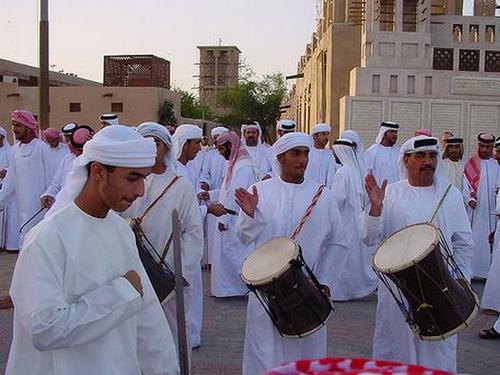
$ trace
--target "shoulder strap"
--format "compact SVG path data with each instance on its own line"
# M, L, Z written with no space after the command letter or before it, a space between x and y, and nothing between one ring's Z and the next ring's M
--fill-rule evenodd
M316 205L325 187L325 185L321 185L312 200L310 204L305 211L305 212L297 227L294 231L291 237L291 239L295 239L297 236L301 231L305 223L310 216L311 216L313 209Z
M164 189L160 194L151 204L145 211L143 215L140 217L139 221L142 221L149 213L152 209L158 202L167 192L178 180L181 177L177 175L173 179Z
M453 184L449 184L443 194L436 206L430 219L428 222L430 225L433 222L447 195L452 185Z

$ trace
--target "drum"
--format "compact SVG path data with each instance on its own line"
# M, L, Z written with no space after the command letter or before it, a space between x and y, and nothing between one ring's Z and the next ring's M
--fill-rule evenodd
M160 303L168 302L173 295L175 288L175 275L174 273L165 261L160 261L161 257L155 249L144 233L140 224L134 221L131 222L131 227L134 233L140 259L147 274ZM188 286L189 284L184 278L184 285Z
M305 262L302 256L301 249L296 242L288 238L274 238L261 246L249 255L242 266L241 279L256 296L270 317L275 327L283 337L294 338L299 338L307 336L315 332L325 325L333 310L330 300L321 290L321 286L314 275Z
M442 233L431 224L423 223L409 226L394 233L383 242L375 252L372 261L372 266L374 270L388 288L395 299L413 331L423 340L431 341L444 339L455 334L468 326L477 313L478 309L478 300L471 287L457 265ZM456 279L462 279L460 283Z

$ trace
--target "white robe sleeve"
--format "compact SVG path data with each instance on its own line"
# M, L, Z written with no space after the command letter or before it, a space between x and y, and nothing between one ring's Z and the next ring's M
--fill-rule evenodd
M52 173L54 173L51 169L51 158L52 156L50 152L49 146L43 142L41 145L42 161L45 180L45 189L47 189L50 184L52 177Z
M5 205L6 200L15 193L15 164L11 155L9 155L9 166L5 177L2 181L0 191L0 205Z
M238 216L237 227L237 233L239 237L243 244L247 245L253 242L266 227L268 224L262 212L259 208L259 203L254 213L254 217L253 218L249 216L241 209ZM253 185L248 188L248 192L252 192Z
M235 197L235 192L237 188L249 189L247 188L255 182L255 177L253 172L253 168L249 167L250 168L241 168L237 170L233 177L228 191L223 200L219 202L225 207L238 213L240 212L240 208L236 202ZM227 226L230 222L233 223L236 221L234 216L228 214L222 216L218 218L218 222L223 224Z
M10 293L16 308L16 313L25 329L31 333L33 346L40 351L47 351L86 344L92 341L138 313L142 306L141 296L124 277L118 277L80 296L71 302L64 297L63 286L65 257L57 248L60 244L55 241L49 244L44 244L38 241L30 243L24 248L17 262Z
M463 200L467 208L468 206L469 208L469 203L472 199L472 201L477 201L471 197L471 188L465 176L463 178L463 191L462 189Z
M382 215L378 217L370 216L369 214L370 208L370 204L365 211L366 212L362 212L361 217L362 236L363 242L366 246L370 247L377 246L380 242L382 238L383 226L383 208L382 211Z
M48 187L44 193L43 192L42 196L49 196L55 198L61 189L62 188L62 184L64 177L64 175L66 171L64 163L60 163L57 169L55 174L52 179Z

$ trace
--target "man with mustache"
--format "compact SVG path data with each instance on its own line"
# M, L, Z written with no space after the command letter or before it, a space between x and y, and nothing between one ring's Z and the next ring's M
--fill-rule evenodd
M464 175L463 194L467 208L471 225L475 247L472 265L473 277L481 279L487 279L490 268L492 247L491 234L496 230L496 222L494 214L496 203L496 193L497 189L500 184L500 176L498 163L492 156L495 139L494 135L487 133L480 133L477 138L478 142L477 150L467 161L465 165Z
M433 222L435 226L441 230L454 255L454 259L465 277L470 279L471 271L471 259L474 247L469 223L460 192L448 182L447 178L441 172L435 173L438 162L438 138L418 136L410 139L402 145L399 160L401 181L387 185L387 179L378 185L373 175L367 174L365 185L370 203L363 217L363 231L364 241L367 246L376 246L397 231L412 224L429 222L439 201L444 197L443 202ZM457 358L457 335L452 336L442 341L422 341L413 333L387 287L383 282L379 282L377 311L372 358L405 362L448 371L456 372ZM400 251L408 251L403 246Z
M458 137L450 137L443 141L445 146L443 156L443 164L444 171L450 183L452 183L459 191L463 191L463 178L465 162L462 160L464 151L463 146L463 139Z

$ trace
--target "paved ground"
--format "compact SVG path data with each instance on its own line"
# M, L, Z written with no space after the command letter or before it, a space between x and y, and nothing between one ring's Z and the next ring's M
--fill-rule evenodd
M246 300L242 298L215 299L209 296L207 288L205 288L205 300L204 323L202 335L202 346L193 353L193 374L212 375L231 375L240 373L244 334ZM330 356L353 357L369 357L371 352L376 300L374 295L359 301L335 304L336 310L328 326L329 339L328 352ZM488 375L500 375L500 341L495 342L479 340L476 335L479 329L490 325L494 318L480 314L471 327L460 334L459 343L459 369L461 373ZM0 373L3 373L8 354L11 337L12 311L0 311ZM0 254L0 293L7 290L16 256ZM481 294L484 284L474 283L474 288ZM209 272L204 272L205 287L209 285Z

